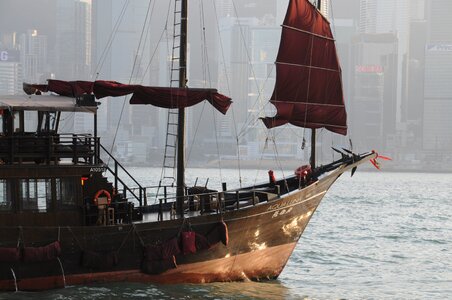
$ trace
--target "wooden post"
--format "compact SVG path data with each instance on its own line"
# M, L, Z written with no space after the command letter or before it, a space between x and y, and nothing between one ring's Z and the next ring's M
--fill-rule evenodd
M166 205L167 202L167 186L164 186L164 201Z
M116 191L118 191L118 163L119 162L115 161L114 168L114 182Z
M185 108L179 108L178 113L178 131L177 154L177 186L176 195L177 211L181 219L184 218L184 214L185 184L185 180L184 176L185 172ZM179 88L185 88L187 79L186 73L187 49L187 28L188 6L188 0L181 0L180 44L179 65Z
M316 160L316 130L314 129L312 129L311 136L311 156L310 161L311 169L313 169L315 168Z
M163 211L162 204L162 200L160 197L159 202L159 208L158 217L158 221L163 221Z

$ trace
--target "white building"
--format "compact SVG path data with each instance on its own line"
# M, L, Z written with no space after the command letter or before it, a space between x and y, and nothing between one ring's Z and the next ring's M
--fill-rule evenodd
M23 67L24 77L24 81L32 83L44 83L42 78L47 68L47 36L39 35L37 30L28 30L27 34L22 34L20 38L21 62Z
M6 95L21 94L23 77L22 72L22 67L20 62L20 58L19 51L15 50L4 50L0 49L0 95Z

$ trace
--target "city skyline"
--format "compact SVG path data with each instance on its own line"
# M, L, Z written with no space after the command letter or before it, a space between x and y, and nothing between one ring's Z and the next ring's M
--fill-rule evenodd
M361 0L327 1L322 8L332 23L342 66L344 91L349 119L349 136L345 138L322 132L324 141L321 153L328 155L332 143L348 147L350 137L357 152L375 149L387 153L401 163L435 160L440 164L449 164L447 151L452 150L451 122L448 117L452 112L452 92L450 88L452 57L452 27L446 11L452 4L443 0L392 1ZM82 1L40 0L42 5L36 5L35 14L24 14L23 22L18 22L22 2L4 1L0 4L0 51L4 52L0 65L0 94L20 93L21 80L41 81L47 78L88 80L105 79L149 85L168 85L170 77L171 17L167 19L168 1L129 1L113 2L104 0ZM272 113L273 108L266 103L272 93L275 71L273 66L278 48L280 28L287 1L222 0L213 2L191 1L191 24L189 54L189 85L193 87L217 87L223 93L230 94L234 101L234 114L222 117L208 113L200 106L188 112L188 140L206 145L208 157L217 153L217 147L224 148L223 156L230 157L241 151L242 158L259 159L269 136L261 124L249 122L249 114L254 115L256 119ZM116 138L121 142L117 149L125 156L135 156L144 161L150 149L162 147L165 133L166 114L162 110L148 107L132 108L118 100L103 103L100 107L100 132L109 144ZM278 139L287 145L279 152L284 156L306 160L308 153L300 148L303 139L309 139L309 134L301 130L295 136L292 129L278 130ZM89 120L75 118L74 127L83 129ZM116 128L119 118L121 126Z

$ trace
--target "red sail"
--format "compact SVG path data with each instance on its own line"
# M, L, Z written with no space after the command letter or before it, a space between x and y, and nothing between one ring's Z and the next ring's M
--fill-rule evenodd
M276 106L277 112L276 116L263 119L265 125L270 128L290 123L296 126L311 128L324 128L343 135L347 134L346 113L344 104L341 77L341 71L338 60L335 46L329 23L317 9L307 0L291 0L288 9L283 26L280 46L276 64L276 84L270 102Z
M74 97L80 96L86 94L94 94L98 99L110 96L115 97L129 94L133 94L130 100L130 104L149 104L165 108L183 108L192 106L205 100L209 101L217 110L224 114L227 112L232 102L230 98L217 92L217 90L213 89L179 88L149 87L138 85L131 85L123 84L113 81L97 81L93 82L87 81L73 81L69 82L57 80L48 80L48 85L36 85L24 83L24 91L28 94L33 94L37 91L46 92L53 92L63 96Z

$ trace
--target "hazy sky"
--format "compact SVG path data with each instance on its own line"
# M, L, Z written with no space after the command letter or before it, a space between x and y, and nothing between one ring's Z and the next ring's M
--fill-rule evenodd
M39 0L35 1L23 0L2 0L0 3L0 32L5 33L14 31L19 33L23 33L30 29L36 29L40 32L46 33L48 35L50 43L54 43L55 31L55 13L56 11L55 0Z

